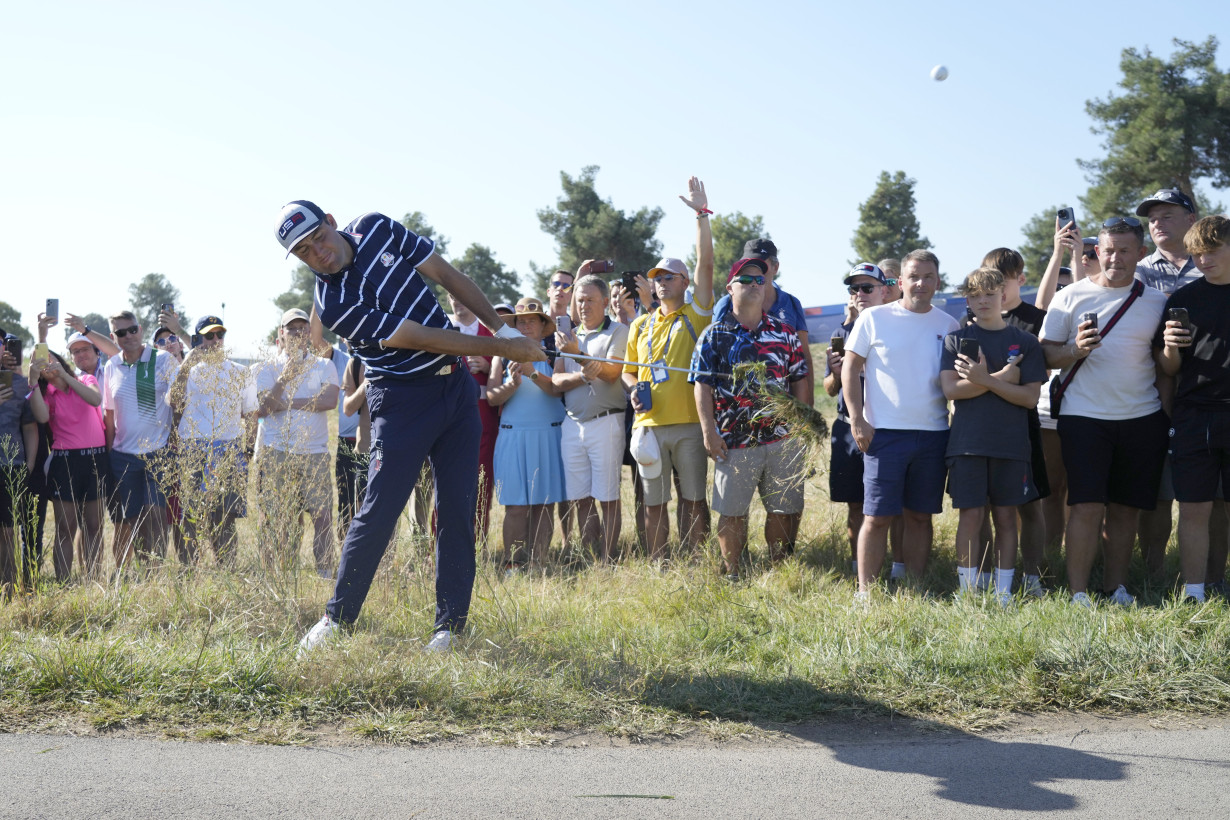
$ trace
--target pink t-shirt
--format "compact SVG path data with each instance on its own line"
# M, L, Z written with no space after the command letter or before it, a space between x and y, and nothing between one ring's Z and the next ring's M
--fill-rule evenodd
M49 385L44 399L48 407L54 441L52 450L73 450L106 446L101 407L92 406L71 389L65 392L58 391L53 385ZM98 389L98 383L93 375L79 375L79 380L82 384Z

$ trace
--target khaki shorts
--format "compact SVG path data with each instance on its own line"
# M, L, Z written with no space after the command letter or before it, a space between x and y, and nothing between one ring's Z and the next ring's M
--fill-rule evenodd
M262 508L266 515L275 519L282 514L296 516L303 510L316 514L331 510L333 505L332 460L329 453L294 454L266 447L258 454L258 492Z
M662 468L660 476L654 479L642 479L645 506L659 506L667 503L671 500L672 470L679 472L681 496L688 501L704 501L708 465L708 458L699 424L688 423L652 427L661 453Z
M804 470L803 447L794 439L788 438L772 443L728 450L725 459L716 465L712 509L721 515L732 517L742 517L748 514L754 493L758 491L766 511L773 514L790 515L800 513L804 505Z

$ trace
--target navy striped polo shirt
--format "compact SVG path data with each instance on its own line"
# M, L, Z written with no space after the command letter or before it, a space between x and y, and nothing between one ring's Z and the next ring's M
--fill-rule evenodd
M434 252L434 242L409 231L399 221L378 213L367 213L353 221L339 232L354 250L354 259L347 269L331 275L315 272L317 279L314 297L317 312L324 326L351 342L354 353L366 364L369 379L426 376L458 360L458 356L410 349L381 349L377 340L390 338L405 319L430 328L454 329L430 288L416 268Z

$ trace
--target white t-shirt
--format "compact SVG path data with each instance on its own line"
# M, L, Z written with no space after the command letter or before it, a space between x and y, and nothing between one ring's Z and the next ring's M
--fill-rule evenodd
M287 410L271 414L263 419L260 444L283 452L302 453L328 453L328 416L326 412L302 410ZM294 399L308 399L318 394L325 385L338 385L337 372L331 361L310 354L305 362L301 359L293 366L301 371L299 377L291 382L282 394L288 403ZM289 362L285 353L279 353L272 361L253 365L258 395L270 391Z
M1162 407L1155 384L1156 372L1152 351L1152 341L1164 311L1167 297L1156 289L1146 287L1142 296L1131 305L1098 347L1087 358L1064 393L1061 414L1108 420L1134 419L1152 414ZM1130 294L1130 287L1106 288L1089 279L1083 279L1058 292L1048 309L1040 336L1042 340L1066 344L1074 342L1082 313L1097 312L1099 328L1104 328ZM1071 367L1061 373L1065 378Z
M948 429L948 409L939 378L944 336L960 327L950 314L934 306L926 313L918 314L905 309L899 302L866 309L854 323L845 347L865 358L864 413L869 424L878 429L922 430L939 431Z
M219 362L210 361L197 363L189 369L185 393L184 411L178 427L178 435L184 439L203 439L211 441L232 441L242 436L244 431L242 415L256 411L258 405L254 378L250 370L232 361L224 359Z
M123 453L138 455L151 452L166 445L172 424L171 411L165 399L178 371L178 361L167 352L156 352L152 346L145 346L137 362L131 365L124 363L122 352L108 359L105 367L102 395L102 409L113 411L115 427L113 449ZM149 364L153 356L153 392L138 396L138 369Z

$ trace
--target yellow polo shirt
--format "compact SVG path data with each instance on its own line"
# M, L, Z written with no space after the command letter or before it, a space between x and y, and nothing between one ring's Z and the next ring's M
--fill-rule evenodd
M688 369L697 339L711 322L712 308L702 309L688 301L679 310L664 314L661 307L633 321L628 334L627 355L628 360L648 364L661 361L668 366ZM652 408L646 413L635 415L634 426L661 426L685 423L700 423L694 397L694 388L683 372L667 371L667 381L651 384ZM650 367L625 366L625 372L635 374L638 381L653 381Z

